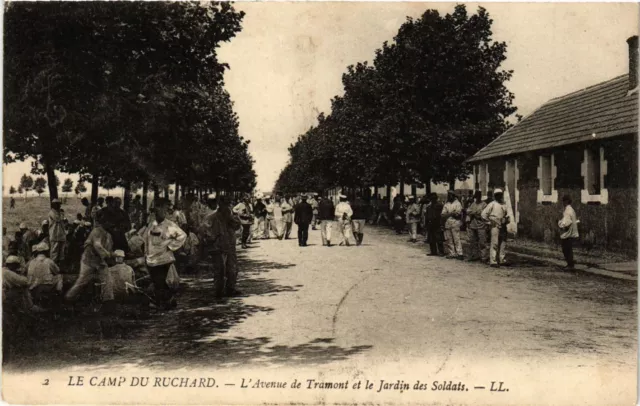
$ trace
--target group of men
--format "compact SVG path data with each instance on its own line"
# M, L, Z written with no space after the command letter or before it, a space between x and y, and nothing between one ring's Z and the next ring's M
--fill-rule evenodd
M391 213L393 219L392 223L397 233L401 234L406 225L409 229L410 242L417 242L419 225L424 232L430 247L429 256L443 256L460 260L465 259L462 247L461 234L466 230L469 244L468 261L484 261L492 267L507 266L506 257L507 225L512 221L501 189L497 188L487 193L487 198L483 200L481 191L472 192L461 201L453 190L448 192L446 202L441 204L436 193L426 196L418 203L413 195L404 199L402 195L396 197ZM573 254L573 243L578 237L578 222L575 212L571 206L570 196L563 196L563 218L558 222L563 253L567 262L566 269L573 269L575 265ZM378 214L376 222L389 216Z
M4 238L3 292L21 292L11 295L24 308L35 311L48 306L56 307L64 303L73 304L85 292L102 301L102 311L113 314L117 302L135 296L147 297L141 303L161 309L170 309L177 306L176 293L179 282L176 265L180 266L205 258L214 271L214 296L221 297L239 294L236 289L237 271L235 250L236 232L242 222L232 211L225 196L208 195L203 216L190 216L175 207L166 198L153 201L149 214L139 206L139 198L134 199L130 214L121 209L119 199L101 199L92 207L85 199L85 215L79 214L77 220L70 224L66 219L58 199L52 200L50 211L40 230L31 232L23 222L14 239ZM77 260L79 264L78 276L71 287L63 293L63 273L74 273L69 264ZM80 236L79 229L84 230L79 257L71 259L75 252L68 238L71 228L74 236ZM146 281L149 289L145 291L141 289L140 280Z

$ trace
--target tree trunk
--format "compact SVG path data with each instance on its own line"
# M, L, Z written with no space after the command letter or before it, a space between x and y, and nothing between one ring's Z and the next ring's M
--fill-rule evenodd
M131 197L131 183L132 182L128 181L125 184L124 189L123 208L128 214L130 205Z
M160 199L159 198L160 193L159 188L157 184L154 184L153 186L153 190L154 200Z
M431 194L431 179L428 179L426 183L425 184L425 191L427 195Z
M449 189L450 191L454 191L455 189L455 178L454 177L451 181L450 179L449 185Z
M91 185L92 183L91 192L91 205L94 206L96 205L98 197L99 180L99 176L97 174L93 174L92 176Z
M148 188L149 184L148 180L144 180L143 183L143 191L142 202L143 210L146 214L148 207Z
M174 196L174 205L177 205L179 201L179 196L180 186L178 182L176 181L175 185Z
M401 179L399 183L399 195L404 196L404 179Z
M411 192L412 196L417 197L417 188L415 184L412 184L411 187Z
M54 167L45 159L45 155L43 153L43 160L44 168L46 172L48 185L49 190L50 200L58 199L58 192L56 179Z

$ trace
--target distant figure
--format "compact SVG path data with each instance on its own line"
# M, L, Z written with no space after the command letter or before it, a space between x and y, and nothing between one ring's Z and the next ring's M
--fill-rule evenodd
M312 207L312 211L313 217L311 224L312 224L312 230L316 230L317 228L318 212L319 202L315 199L313 195L308 200L308 204Z
M563 269L567 270L571 270L575 269L575 264L573 254L573 244L579 238L578 227L579 220L578 222L575 212L571 205L572 201L568 195L564 195L562 200L564 207L563 218L559 220L558 225L562 232L560 236L563 254L567 262L567 266Z
M415 202L415 196L411 195L409 198L409 205L407 209L406 216L406 221L409 225L410 229L410 238L409 242L415 243L417 242L418 228L418 224L420 221L420 205Z
M487 260L486 237L486 224L482 219L481 215L487 204L481 200L482 195L481 191L475 191L475 201L470 204L467 209L467 216L466 218L468 234L468 240L470 244L469 260L471 261L482 260Z
M292 228L293 222L293 214L294 208L290 202L291 200L290 196L288 196L283 199L282 205L283 221L283 236L284 240L289 239Z
M29 263L27 273L27 277L32 298L35 304L42 304L45 300L50 301L55 298L56 303L62 289L62 278L59 268L55 262L46 255L49 250L49 246L45 243L41 243L33 247L35 257Z
M362 199L361 195L357 195L357 196L352 206L353 213L352 218L352 222L353 234L356 241L356 245L358 246L362 243L364 234L364 230L367 218L371 217L370 216L370 212L371 206L366 202Z
M447 257L450 258L464 259L460 236L460 232L462 216L462 206L457 197L453 191L448 191L447 201L443 207L442 216L445 223L444 225L445 231L445 239L447 250Z
M250 197L248 194L244 194L242 202L238 203L233 209L233 213L239 217L240 223L242 227L241 245L243 249L249 248L247 245L251 231L251 228L254 221L252 212L253 210L250 201Z
M87 221L91 221L91 208L92 210L89 200L85 197L84 196L81 200L82 205L85 207L85 211L84 213L83 220Z
M10 199L10 209L15 209L15 200L12 196Z
M265 233L266 221L266 217L267 213L266 211L266 207L262 200L264 195L260 192L256 194L256 201L253 207L253 213L256 220L256 223L254 227L254 233L253 238L257 239L260 238L264 238Z

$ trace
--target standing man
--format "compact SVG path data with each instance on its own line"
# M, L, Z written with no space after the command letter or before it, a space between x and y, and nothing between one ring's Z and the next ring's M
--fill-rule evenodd
M169 202L165 199L160 199L154 202L154 219L149 224L144 233L144 241L146 262L148 271L154 286L155 296L157 305L169 309L177 305L175 298L172 297L170 289L166 281L169 269L175 261L175 257L173 253L182 247L187 237L186 234L177 224L166 218L167 213L167 209Z
M298 228L298 238L299 246L306 247L307 243L309 226L314 220L313 209L311 205L307 202L307 196L302 194L301 198L301 202L296 205L294 215L294 221Z
M263 194L259 192L256 196L256 202L253 208L253 213L256 219L257 223L254 234L253 238L257 239L260 238L265 238L266 218L267 213L266 211L266 207L263 201Z
M113 207L111 210L111 214L113 222L114 228L112 235L114 245L113 250L121 250L125 252L125 254L129 252L129 249L126 234L131 228L131 223L129 216L125 210L121 208L122 202L121 198L117 197L113 200Z
M66 232L64 224L64 215L61 209L61 202L57 199L53 199L51 202L51 209L48 216L49 230L50 258L59 266L64 259L64 257L66 238Z
M507 207L503 200L503 193L501 189L495 189L493 192L493 197L495 200L488 204L482 212L481 217L485 222L489 222L491 243L490 248L490 266L496 268L505 263L505 258L506 240L507 234L506 227L510 220L507 213Z
M363 238L366 221L370 216L370 212L371 206L365 202L359 193L356 198L352 207L353 212L352 216L352 220L353 234L356 241L357 246L361 245Z
M10 209L15 209L15 200L13 196L10 199Z
M292 228L293 222L293 212L294 210L290 202L292 197L284 198L281 206L283 215L283 222L284 226L283 231L283 235L285 240L289 238Z
M439 201L436 193L430 193L430 203L425 210L425 222L427 233L427 237L430 247L430 254L427 256L445 256L444 250L442 224L441 213L442 215L443 206Z
M274 223L274 213L273 215L274 206L271 201L270 197L266 197L264 202L265 206L265 210L266 214L265 219L264 235L263 239L270 239L270 232L272 227ZM277 234L277 229L273 232Z
M323 246L331 247L331 233L332 225L335 214L335 208L332 201L325 194L322 199L318 205L318 219L320 220L322 243L323 241Z
M319 203L314 196L315 195L312 195L308 202L312 208L313 214L313 218L311 223L312 225L312 230L317 230L317 226L316 228L318 218L319 208Z
M91 208L91 220L95 226L96 221L97 213L104 208L104 201L105 201L103 197L99 197L97 200L97 204Z
M466 218L468 233L468 238L470 245L470 250L469 261L486 260L488 256L486 246L486 225L482 218L482 213L488 204L482 201L482 194L479 190L474 193L474 201L467 207L467 218Z
M347 196L341 194L339 197L340 201L335 209L335 219L337 223L339 232L344 240L339 244L349 246L350 246L349 238L351 234L351 218L353 214L353 210L347 200Z
M579 238L578 227L579 220L577 220L576 214L571 205L571 199L568 195L564 195L562 200L564 207L563 218L559 220L558 225L562 232L560 236L562 249L565 258L567 262L567 266L563 269L568 270L575 270L575 264L573 254L573 244Z
M214 292L217 298L239 294L235 287L237 279L235 230L240 226L240 222L234 216L224 196L220 196L217 200L218 207L215 213L209 215L205 218L201 236L202 244L207 252L208 257L211 259L214 273Z
M462 210L462 206L457 197L453 191L448 191L447 201L444 206L442 212L442 217L445 222L445 241L447 245L447 257L450 258L464 259L460 237L460 233Z
M244 194L242 202L238 203L233 209L233 213L239 217L242 228L241 247L244 249L248 248L247 243L250 233L253 222L252 208L250 202L250 197L248 194Z
M410 229L410 238L409 242L415 243L417 242L418 228L418 224L420 221L420 205L416 204L415 196L411 195L409 197L409 206L407 209L406 220L409 225Z
M281 240L284 236L283 211L281 202L282 198L277 194L273 203L267 206L268 217L271 213L270 228L275 234L277 239Z

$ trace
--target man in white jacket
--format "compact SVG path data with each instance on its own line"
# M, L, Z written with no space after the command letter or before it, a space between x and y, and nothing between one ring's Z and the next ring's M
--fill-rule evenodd
M503 193L501 189L495 189L493 193L495 200L489 203L481 213L481 217L484 221L489 223L490 229L490 267L499 267L500 264L505 264L506 239L507 235L506 226L510 220L507 211L507 207L503 199Z
M340 202L336 205L335 212L335 218L338 230L344 241L339 244L342 245L350 246L349 238L352 232L351 219L353 212L351 207L347 200L347 196L343 195L339 195Z
M445 242L447 257L448 258L464 259L460 236L460 232L462 217L462 205L453 191L448 192L447 202L444 204L441 216L444 221L445 235Z
M558 225L562 232L561 237L561 244L563 253L567 263L565 270L571 270L575 269L575 264L573 256L573 245L575 240L579 237L578 226L579 221L577 220L575 212L571 205L571 198L566 194L562 199L564 207L563 218L559 220Z

